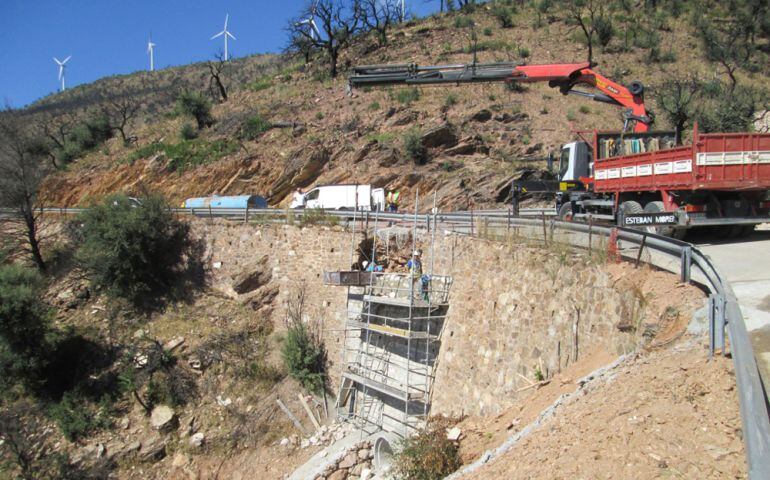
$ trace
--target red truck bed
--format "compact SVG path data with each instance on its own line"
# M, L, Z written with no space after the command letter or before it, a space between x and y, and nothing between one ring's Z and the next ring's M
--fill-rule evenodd
M770 134L747 133L699 134L695 130L693 144L689 146L607 158L596 160L594 164L594 192L612 192L674 190L720 190L743 191L770 189Z

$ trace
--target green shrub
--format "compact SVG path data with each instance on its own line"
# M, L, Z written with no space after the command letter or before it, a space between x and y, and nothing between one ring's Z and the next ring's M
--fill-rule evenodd
M483 29L483 35L488 36L492 36L493 32L491 28L489 27L487 27Z
M447 439L446 429L453 424L442 416L429 419L425 427L414 435L403 440L399 446L393 464L395 468L397 478L404 480L436 480L441 479L454 472L462 466L458 446L454 443Z
M43 280L36 270L8 264L0 266L0 386L3 390L18 382L33 388L38 386L41 381L41 373L46 364L46 354L49 349L46 337L49 330L48 309L41 300L42 294Z
M82 156L84 152L81 149L75 142L68 141L64 144L63 148L57 149L57 157L62 164L67 164Z
M415 87L400 89L395 92L395 98L400 104L408 105L420 99L421 94L419 89Z
M599 16L594 21L594 26L596 33L596 37L599 43L602 47L606 47L610 42L614 34L614 30L610 18L606 16Z
M366 136L367 141L375 141L381 145L385 145L392 144L395 139L395 134L391 132L381 132L383 133L371 134Z
M589 107L585 105L581 105L579 108L579 112L582 114L589 114L591 110L590 109Z
M213 125L214 120L211 114L211 104L202 94L187 91L181 94L177 100L177 108L179 112L191 116L195 119L199 130Z
M189 225L176 219L163 198L157 195L149 194L138 206L122 195L108 197L101 203L93 206L81 214L83 242L77 253L78 258L89 273L93 284L105 290L109 295L127 300L137 308L150 309L159 307L165 297L183 297L199 278L199 244L192 238Z
M180 135L182 139L187 140L192 140L198 137L198 132L190 123L186 123L182 125L180 131Z
M74 127L69 137L69 141L75 144L82 151L93 149L112 137L113 130L110 125L108 119L102 116L98 116L89 119L81 123Z
M449 107L453 106L457 104L457 98L455 94L451 93L446 96L444 103L445 106Z
M701 131L706 133L713 132L732 132L749 131L753 128L753 124L756 112L761 109L767 96L766 92L739 85L733 88L718 81L709 82L703 86L703 98L699 99L695 116Z
M577 117L574 111L570 110L569 110L566 115L566 119L569 121L575 121Z
M257 114L247 119L242 130L243 138L250 140L254 140L260 137L265 132L271 128L272 124Z
M323 389L325 382L325 369L326 355L324 347L318 336L312 334L307 325L300 319L290 322L282 348L282 357L290 375L298 381L307 389L313 392L319 392Z
M211 163L238 150L238 143L224 139L216 140L211 142L200 139L182 141L176 144L156 143L147 145L136 150L126 158L126 162L132 163L140 159L163 153L167 158L167 168L172 171L182 172L199 166Z
M511 10L507 7L498 4L493 7L491 13L493 17L497 20L502 28L512 28L514 24Z
M530 50L526 47L519 47L518 50L518 56L523 59L529 58L531 54Z
M99 429L109 428L111 424L111 402L108 397L104 397L98 407L94 407L81 395L71 392L66 392L60 401L49 408L49 417L57 423L63 435L70 441L76 441Z
M274 85L270 77L264 76L254 82L247 84L248 89L256 92L270 88ZM292 77L289 75L289 79Z
M403 140L403 144L405 155L417 165L421 165L425 163L427 159L427 151L422 142L421 136L419 131L415 129L411 129L404 134Z
M510 81L505 83L506 90L507 90L511 92L521 93L525 91L526 91L526 89L522 83L515 81Z
M455 18L454 23L454 28L468 28L474 26L475 24L472 18L464 15L460 15Z
M381 107L379 103L375 101L371 103L370 103L367 110L374 111L380 110Z
M317 113L316 111L315 117L317 120L321 120L325 117L324 116L323 112L319 111Z

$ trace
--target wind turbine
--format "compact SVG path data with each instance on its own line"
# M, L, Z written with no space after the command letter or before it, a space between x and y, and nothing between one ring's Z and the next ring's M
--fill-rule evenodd
M58 78L61 83L61 91L65 91L65 64L71 59L71 55L67 57L62 61L58 60L55 56L53 59L59 67L58 74Z
M147 46L147 51L149 55L150 67L150 71L154 71L154 48L157 44L153 43L150 35Z
M310 10L310 14L309 18L300 21L294 24L297 28L302 25L308 25L310 32L310 36L312 40L320 39L320 33L314 20L314 17L316 9L316 4L314 1Z
M224 60L227 61L229 57L228 56L228 37L232 38L233 40L237 40L227 29L228 20L229 18L229 14L226 14L226 16L223 30L210 38L212 40L222 35L224 39Z
M406 0L399 0L397 4L400 4L400 21L404 21L406 17L406 6L405 4Z

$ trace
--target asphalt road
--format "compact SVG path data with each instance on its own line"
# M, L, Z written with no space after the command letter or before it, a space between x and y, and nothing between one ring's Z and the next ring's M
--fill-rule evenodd
M731 285L740 305L766 389L770 392L770 224L762 224L750 237L734 241L726 241L711 239L692 239L704 253L711 257L716 266Z

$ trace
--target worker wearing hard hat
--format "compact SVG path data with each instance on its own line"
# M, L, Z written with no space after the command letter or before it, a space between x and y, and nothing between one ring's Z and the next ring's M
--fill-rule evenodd
M412 293L418 295L421 290L421 288L418 289L418 282L421 280L422 272L421 251L419 249L414 251L411 259L407 263L407 268L410 276L412 280Z

